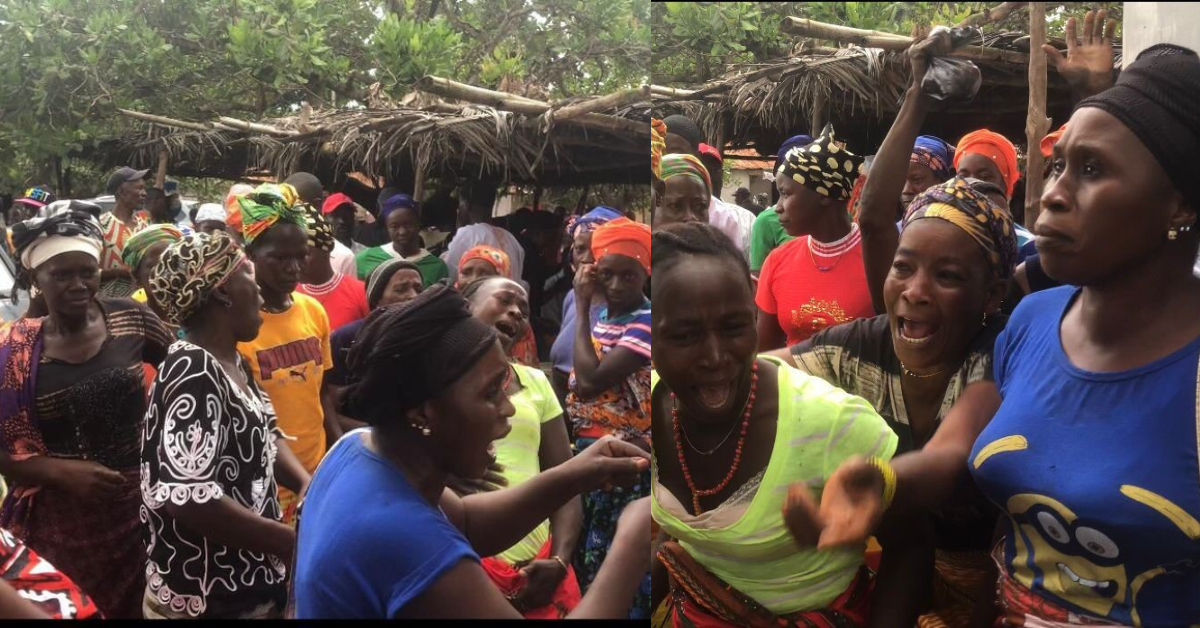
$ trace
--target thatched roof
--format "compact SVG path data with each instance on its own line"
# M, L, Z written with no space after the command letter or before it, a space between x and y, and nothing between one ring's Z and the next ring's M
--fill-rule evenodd
M403 105L385 101L367 109L303 111L291 116L251 122L222 118L209 122L179 121L144 113L121 111L138 122L139 132L101 142L82 155L106 167L125 165L145 168L155 166L164 147L172 175L236 179L263 173L279 176L300 170L312 171L326 181L354 172L390 179L422 173L417 179L447 175L550 186L590 183L640 183L648 180L649 103L638 89L600 99L551 104L438 80L445 90L463 89L488 94L489 105L460 102L452 104L420 92L409 96ZM552 110L552 119L531 112Z
M786 137L810 131L816 110L822 121L831 122L853 150L869 154L875 151L890 127L911 77L904 52L867 47L816 48L806 42L796 54L766 63L738 66L712 82L683 89L652 86L652 95L657 115L683 114L695 120L709 138L722 138L728 146L756 146L764 156L772 153ZM983 127L1005 134L1017 144L1024 144L1028 98L1028 37L1017 32L986 35L980 48L992 51L962 56L972 60L981 70L983 85L971 103L949 106L928 117L923 131L953 141L965 133ZM1065 122L1072 108L1072 94L1067 84L1052 68L1048 74L1047 104L1055 126ZM1120 66L1119 46L1114 65Z

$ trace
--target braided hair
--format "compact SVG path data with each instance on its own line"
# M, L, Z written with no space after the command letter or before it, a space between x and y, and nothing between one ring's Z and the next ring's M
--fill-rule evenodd
M729 263L740 269L745 277L748 285L752 287L748 263L736 245L721 231L706 223L690 222L669 225L653 233L651 262L657 277L661 278L664 274L669 272L684 259L686 255L705 256L723 258Z

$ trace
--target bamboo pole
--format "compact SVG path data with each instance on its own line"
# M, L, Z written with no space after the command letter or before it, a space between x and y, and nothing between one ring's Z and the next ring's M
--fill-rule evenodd
M1030 2L1029 9L1031 45L1028 73L1029 77L1029 103L1026 127L1027 143L1025 209L1025 225L1036 225L1044 185L1043 174L1044 160L1040 151L1040 142L1049 130L1051 122L1046 116L1047 108L1047 66L1044 52L1041 48L1045 42L1046 23L1044 2Z
M785 17L780 27L782 32L795 36L803 36L855 44L861 46L896 51L906 50L915 40L913 38L884 32L858 29L793 17ZM977 46L965 46L952 52L950 56L965 58L974 60L995 61L1025 65L1029 60L1029 55L1017 52Z
M553 120L560 121L577 117L584 114L600 112L618 108L630 104L645 100L650 96L650 88L647 84L639 88L620 91L611 94L564 106L551 112Z
M124 109L117 109L118 112L125 116L165 126L201 131L205 132L213 130L210 126L200 123L182 121L170 118L143 113Z
M665 96L671 98L688 98L693 92L693 90L689 90L666 87L667 86L650 85L651 95Z
M1028 2L1005 2L1000 5L973 15L965 19L956 25L956 27L979 26L990 23L1001 21L1008 17L1012 13L1028 5Z
M254 123L220 115L217 120L224 125L232 127L237 130L287 137L299 134L294 131L286 130L258 123Z
M165 144L159 149L158 156L158 161L155 182L155 187L159 189L164 189L167 172L168 162L168 151Z

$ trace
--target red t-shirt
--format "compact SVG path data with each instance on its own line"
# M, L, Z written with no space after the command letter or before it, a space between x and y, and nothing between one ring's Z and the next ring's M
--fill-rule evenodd
M756 303L764 312L777 316L780 326L787 335L787 345L792 346L807 339L823 329L857 319L875 316L866 280L861 248L861 234L855 224L851 233L838 242L826 244L815 242L810 250L809 236L800 237L777 248L768 255L760 274Z
M328 283L318 285L300 284L296 290L311 297L323 305L329 320L329 329L335 330L349 323L365 318L369 312L365 284L356 278L336 272L334 276Z

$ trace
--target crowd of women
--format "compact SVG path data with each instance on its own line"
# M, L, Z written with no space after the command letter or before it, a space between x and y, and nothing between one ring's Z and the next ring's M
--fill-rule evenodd
M919 134L934 101L920 89L931 58L949 51L948 37L934 35L909 48L912 84L868 171L830 127L790 139L780 148L775 168L776 206L757 217L748 238L711 219L712 181L694 149L702 138L692 121L674 115L655 123L655 176L652 413L652 514L657 525L652 598L657 626L921 626L1193 626L1200 622L1200 281L1192 272L1199 244L1200 181L1193 172L1200 157L1200 58L1191 50L1163 43L1146 49L1113 80L1112 24L1101 11L1067 27L1068 55L1048 54L1081 97L1069 121L1038 146L1049 162L1037 221L1024 230L1008 209L1020 171L1013 142L984 128L951 142Z
M29 314L0 331L0 471L10 487L0 510L0 615L9 617L110 618L649 618L649 321L650 229L605 206L575 218L566 230L575 280L555 366L565 372L560 390L540 368L530 329L530 294L503 248L473 243L448 264L422 247L420 203L396 192L381 200L379 216L392 242L357 251L338 238L363 210L338 193L328 197L312 174L296 173L283 182L233 188L224 204L202 204L184 225L141 213L146 172L123 168L110 181L119 207L102 215L91 203L41 204L35 216L11 225L7 244L34 296Z

